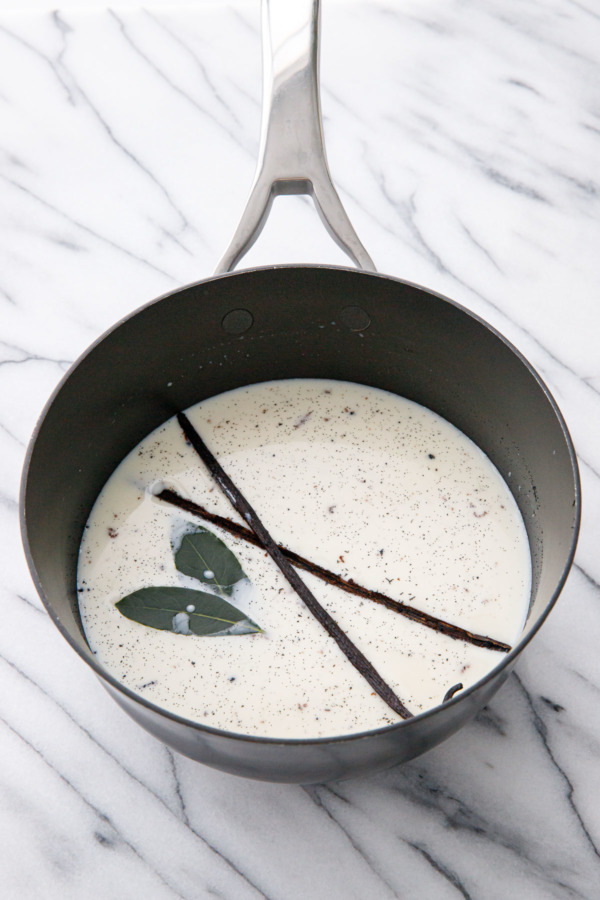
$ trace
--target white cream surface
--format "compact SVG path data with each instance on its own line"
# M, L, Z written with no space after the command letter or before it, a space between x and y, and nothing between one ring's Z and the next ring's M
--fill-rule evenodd
M505 482L483 452L453 426L426 408L387 392L347 382L295 379L247 386L201 402L187 411L188 417L267 527L276 542L340 575L472 631L514 645L523 627L529 602L531 571L528 543L522 518ZM307 609L265 552L156 498L157 487L163 484L212 511L244 524L187 442L175 420L170 420L143 440L118 466L94 504L82 541L78 572L80 608L87 639L99 662L125 685L157 705L192 720L237 733L286 738L320 737L354 733L398 722L399 718L371 688ZM378 604L343 591L302 570L301 578L414 714L438 705L449 687L460 681L467 688L500 662L504 654L447 637ZM205 587L175 570L172 543L195 525L207 526L235 552L252 585L242 582L231 600L264 629L264 634L204 637L154 630L123 617L114 604L132 591L151 586Z

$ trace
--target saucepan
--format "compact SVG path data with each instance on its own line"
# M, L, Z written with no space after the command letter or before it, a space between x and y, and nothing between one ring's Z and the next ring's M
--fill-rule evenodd
M98 340L72 367L44 409L27 452L21 499L22 528L28 561L39 593L56 626L121 707L144 728L182 754L233 774L271 781L309 783L358 775L406 761L439 744L474 716L506 680L520 653L539 629L559 596L573 559L580 518L580 488L574 449L563 418L546 386L525 358L488 324L451 300L411 283L376 273L332 186L323 148L318 81L318 0L272 5L264 0L265 78L262 144L256 179L239 228L215 276L165 295L123 320ZM449 420L487 454L511 488L526 526L534 569L529 618L519 642L486 677L440 706L394 725L337 738L277 740L224 732L171 714L132 692L99 665L85 640L77 604L76 569L81 535L95 498L118 463L141 439L174 413L203 399L246 384L295 377L340 379L371 385L413 400ZM260 231L276 193L310 193L329 231L359 267L277 266L230 272Z

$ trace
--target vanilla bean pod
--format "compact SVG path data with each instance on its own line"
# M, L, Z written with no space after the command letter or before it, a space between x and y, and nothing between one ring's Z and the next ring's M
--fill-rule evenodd
M218 462L201 437L184 414L179 411L176 418L186 437L223 492L236 510L248 524L259 540L261 545L269 554L287 580L313 615L336 642L346 657L390 708L404 719L412 717L410 712L372 665L318 601L302 580L292 565L274 541L252 507Z
M510 645L487 636L474 633L434 616L408 604L391 598L380 592L363 587L351 579L347 580L279 544L279 550L292 564L347 592L376 602L416 622L452 638L488 649L506 653L511 651ZM189 512L212 523L234 535L256 546L262 546L261 542L252 531L228 518L210 512L200 505L184 498L171 489L165 488L156 496L160 499Z

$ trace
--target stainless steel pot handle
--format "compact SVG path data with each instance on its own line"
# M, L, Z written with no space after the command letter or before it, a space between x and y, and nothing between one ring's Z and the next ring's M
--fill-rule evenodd
M374 270L373 262L355 232L331 180L324 149L318 75L320 0L263 0L262 9L263 35L263 108L259 157L251 193L232 241L217 267L215 274L230 272L256 240L266 222L274 197L283 194L310 194L321 218L330 235L360 268Z

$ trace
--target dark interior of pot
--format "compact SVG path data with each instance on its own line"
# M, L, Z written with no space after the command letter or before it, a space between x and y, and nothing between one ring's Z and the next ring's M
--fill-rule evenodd
M390 278L343 269L312 267L281 267L232 274L188 287L148 306L116 327L86 354L65 380L43 418L31 451L24 496L24 519L30 555L45 602L80 653L91 658L82 635L75 588L77 556L82 530L96 496L117 464L142 438L175 412L208 397L244 384L290 377L322 377L354 381L389 390L431 408L465 432L493 461L509 485L522 512L531 545L534 579L528 631L543 617L561 585L571 560L578 515L577 475L570 441L555 406L529 366L495 332L454 304L418 288Z

